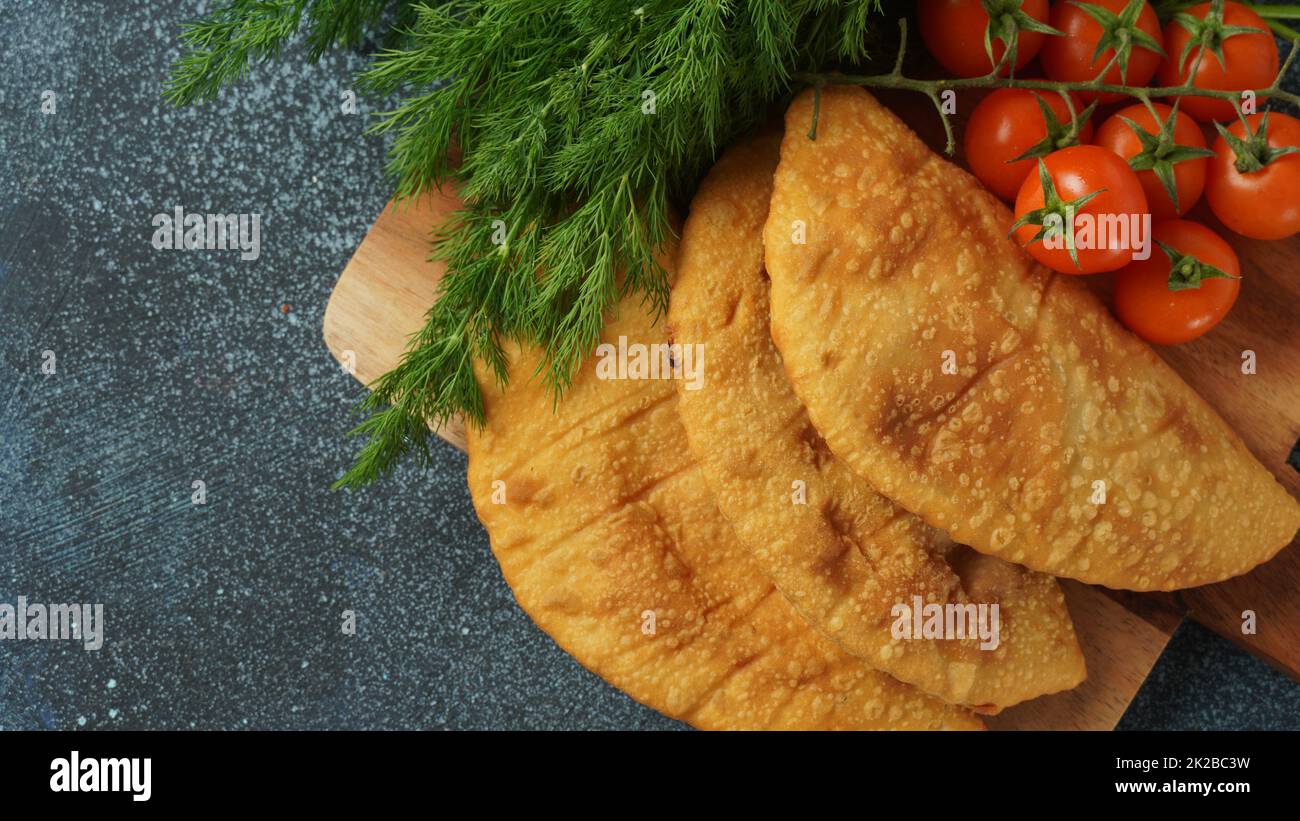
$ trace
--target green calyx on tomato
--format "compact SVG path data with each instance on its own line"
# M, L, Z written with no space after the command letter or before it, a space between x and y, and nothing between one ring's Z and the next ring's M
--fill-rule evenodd
M1046 133L1044 137L1025 151L1007 162L1012 163L1027 159L1044 157L1059 149L1079 144L1079 135L1082 128L1090 119L1097 107L1097 100L1093 102L1067 122L1063 123L1042 96L1036 95L1035 98L1041 111L1046 129ZM1067 107L1073 108L1067 97Z
M1166 254L1170 261L1170 268L1168 282L1168 290L1175 291L1199 289L1203 280L1216 278L1239 279L1241 277L1232 275L1189 254L1183 254L1161 240L1155 240L1155 244Z
M990 19L984 33L984 45L985 51L996 73L1000 62L994 58L993 41L1002 41L1006 49L1002 57L1002 64L1009 66L1013 76L1017 59L1018 36L1023 30L1048 35L1061 36L1062 32L1035 18L1022 9L1023 0L981 0L981 4Z
M1141 259L1135 259L1117 272L1114 282L1113 302L1116 314L1129 329L1148 342L1161 345L1180 344L1200 337L1220 322L1236 303L1242 284L1240 262L1230 246L1212 230L1198 223L1173 218L1153 227L1152 238L1161 250ZM1187 264L1180 254L1189 255L1216 271L1230 275L1208 278L1201 273L1198 287L1186 287L1175 281L1178 269ZM1183 278L1197 278L1197 273L1190 270ZM1176 247L1179 253L1170 253L1170 247Z
M1131 0L1119 14L1097 4L1069 0L1070 4L1082 10L1101 26L1103 31L1091 59L1094 65L1108 49L1114 49L1122 80L1127 80L1129 60L1134 46L1145 48L1165 57L1164 49L1156 39L1138 27L1137 21L1146 4L1146 0Z
M1184 12L1176 13L1171 19L1189 32L1190 37L1179 56L1178 69L1181 73L1186 66L1188 58L1194 49L1203 46L1216 56L1220 65L1226 69L1227 65L1223 50L1224 41L1234 36L1249 34L1260 34L1261 30L1251 26L1225 24L1223 2L1212 2L1211 7L1203 19Z
M1265 111L1259 123L1259 128L1252 133L1249 122L1242 123L1246 133L1246 138L1239 138L1218 122L1213 123L1219 133L1231 148L1235 156L1234 166L1239 173L1245 174L1261 170L1270 163L1282 156L1298 152L1300 148L1294 146L1274 147L1270 146L1267 135L1269 112Z
M1174 168L1177 163L1199 158L1214 156L1214 152L1208 149L1175 143L1174 130L1177 120L1178 103L1176 102L1168 117L1162 122L1157 111L1152 108L1151 116L1160 126L1158 132L1153 133L1146 130L1129 117L1119 117L1130 128L1141 143L1142 151L1128 159L1129 166L1135 171L1150 170L1160 182L1177 211L1181 211Z
M1040 158L1037 163L1039 180L1043 192L1044 206L1025 213L1013 223L1007 236L1013 236L1017 230L1024 226L1036 225L1039 229L1026 245L1042 241L1052 229L1063 231L1066 249L1076 268L1081 268L1077 249L1073 240L1073 216L1082 206L1108 189L1102 188L1092 191L1073 200L1064 200L1059 194L1044 161Z

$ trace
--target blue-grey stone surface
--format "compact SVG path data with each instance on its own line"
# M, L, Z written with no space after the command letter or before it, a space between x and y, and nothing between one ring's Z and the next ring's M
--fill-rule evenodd
M105 605L106 642L91 653L74 642L0 641L0 728L673 728L682 726L632 702L575 663L529 622L504 584L467 497L463 455L443 445L428 473L405 466L388 482L362 493L328 491L355 449L343 436L361 390L331 359L320 338L323 309L337 275L389 196L382 141L361 133L378 102L362 99L359 117L341 112L341 95L365 60L357 53L331 53L313 67L298 46L203 107L173 111L160 97L161 83L177 53L178 25L207 6L203 2L2 0L0 12L0 602L97 602ZM1300 686L1194 626L1181 631L1124 722L1130 728L1300 727ZM169 251L152 248L152 217L178 206L197 212L262 214L261 258L242 262L237 251ZM357 636L341 630L345 609L358 615ZM193 505L194 481L206 483L207 504ZM45 91L53 92L54 112L41 112ZM42 373L47 351L54 353L55 373Z

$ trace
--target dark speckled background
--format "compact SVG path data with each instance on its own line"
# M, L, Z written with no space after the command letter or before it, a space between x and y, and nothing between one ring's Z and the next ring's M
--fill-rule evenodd
M381 141L362 135L366 117L342 114L339 96L363 61L358 55L334 53L308 67L297 50L203 108L174 111L160 99L160 83L176 53L177 24L205 7L201 2L0 0L0 601L102 602L108 627L104 649L87 653L75 642L0 642L0 728L673 728L682 726L632 702L581 668L529 623L500 577L463 485L464 456L441 446L433 470L401 469L391 482L361 494L328 491L354 448L342 436L360 389L330 358L319 336L323 310L334 280L388 197ZM1125 719L1125 728L1300 728L1300 686L1197 627L1183 628ZM180 205L197 212L262 214L262 257L244 263L235 251L157 251L150 244L152 216ZM340 614L349 608L359 615L359 635L343 635ZM207 483L208 505L191 505L191 482ZM56 93L57 112L41 114L41 93ZM57 373L41 374L46 349L57 354Z

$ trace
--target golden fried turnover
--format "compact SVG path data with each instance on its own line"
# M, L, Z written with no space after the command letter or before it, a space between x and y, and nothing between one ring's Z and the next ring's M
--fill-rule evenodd
M768 282L763 263L762 234L778 158L780 135L769 135L735 146L721 158L698 190L683 233L669 315L671 336L685 351L702 344L706 365L699 383L678 379L678 409L692 447L720 507L757 563L805 619L848 651L874 666L947 701L992 710L1076 686L1085 676L1084 661L1057 580L969 550L879 495L826 447L789 383L769 332ZM997 608L1000 636L992 643L968 631L965 639L895 635L895 606L912 609L917 596L926 604Z
M830 449L882 493L975 550L1049 573L1121 589L1167 590L1209 583L1247 572L1289 544L1300 525L1300 507L1217 414L1147 346L1120 326L1077 278L1051 273L1034 263L1007 235L1011 214L967 173L932 153L905 125L861 88L837 87L823 90L816 140L806 137L813 112L813 93L803 93L790 107L765 233L766 264L771 280L771 329L791 383Z
M579 662L642 703L701 728L977 729L983 725L971 714L902 683L847 654L806 624L762 573L721 514L690 451L677 414L675 388L669 378L648 378L639 369L610 367L603 357L662 343L665 335L633 295L625 300L602 334L609 347L587 361L558 407L536 374L537 353L510 349L510 384L504 391L482 373L487 423L468 435L470 492L504 576L520 604L539 626Z

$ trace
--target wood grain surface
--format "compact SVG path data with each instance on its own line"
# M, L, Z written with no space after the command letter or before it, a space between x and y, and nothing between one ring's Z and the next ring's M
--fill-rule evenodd
M1172 594L1131 594L1065 582L1067 596L1089 667L1088 682L1071 692L1045 697L1010 709L988 722L994 729L1111 729L1116 725L1185 613L1300 680L1300 552L1294 543L1271 562L1236 580ZM1242 259L1243 287L1239 302L1220 327L1194 343L1157 350L1185 380L1215 407L1294 495L1300 495L1300 476L1286 461L1300 433L1300 360L1293 354L1300 339L1300 321L1294 308L1300 301L1300 238L1277 242L1248 241L1223 230L1201 206L1194 215L1227 236ZM344 270L327 305L323 331L329 351L365 385L396 365L433 299L444 266L427 260L432 229L459 200L448 190L384 209ZM888 95L883 98L908 119L929 115L912 100ZM465 448L463 427L453 423L437 433L457 448ZM934 146L941 143L941 131L933 121L916 129ZM1249 610L1256 614L1257 633L1242 634L1242 613ZM1254 350L1257 373L1242 374L1242 354ZM1109 276L1091 278L1102 297L1108 296Z
M1099 589L1070 580L1062 580L1062 584L1088 667L1088 678L1073 690L1042 697L1017 705L986 719L986 724L994 730L1107 730L1115 727L1168 642L1173 631L1181 620L1162 611L1160 618L1150 621L1137 610L1129 609Z

